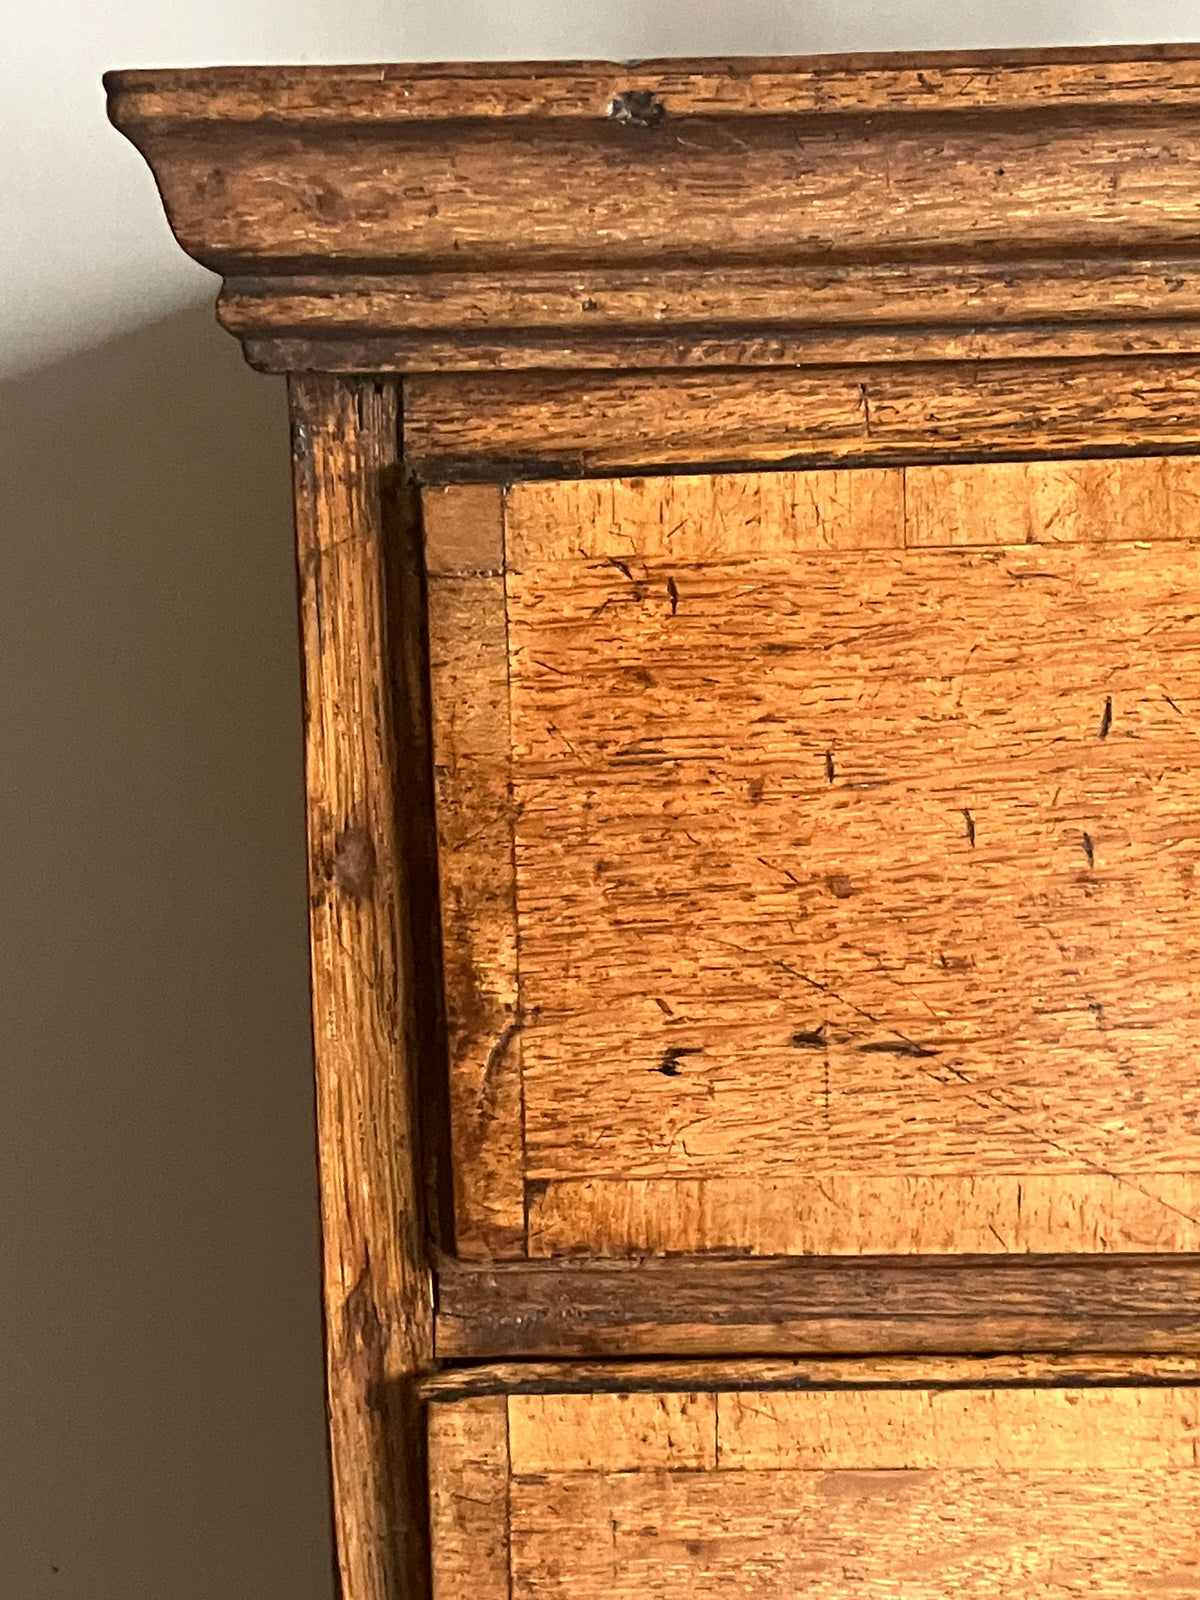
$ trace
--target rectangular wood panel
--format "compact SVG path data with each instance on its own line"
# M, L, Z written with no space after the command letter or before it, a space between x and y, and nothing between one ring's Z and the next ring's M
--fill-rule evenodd
M801 1592L813 1595L991 1600L1017 1593L1038 1600L1066 1600L1084 1593L1125 1600L1145 1594L1194 1595L1200 1586L1194 1521L1200 1512L1199 1391L1191 1383L1057 1388L1020 1380L992 1386L982 1365L975 1384L945 1387L917 1364L863 1387L627 1393L498 1394L484 1400L440 1401L431 1408L436 1438L449 1431L440 1414L463 1407L506 1406L511 1454L473 1492L479 1508L507 1505L507 1581L525 1599L750 1595L775 1600ZM460 1523L441 1536L434 1520L434 1577L443 1600L467 1594ZM482 1538L480 1574L490 1595L496 1538L488 1528Z
M423 496L435 790L437 795L440 895L449 1071L452 1160L457 1242L464 1252L504 1256L520 1252L524 1236L524 1165L509 707L507 620L504 591L500 493L486 486L449 491L429 490Z
M431 1539L434 1550L432 1600L462 1600L469 1594L473 1600L508 1600L508 1479L509 1475L507 1402L502 1395L465 1399L452 1406L435 1406L429 1411L428 1446Z
M405 382L405 453L418 476L429 482L601 476L657 469L834 467L840 465L931 463L996 456L1096 456L1156 451L1184 453L1196 444L1200 365L1194 353L1084 359L1017 359L878 362L768 369L753 342L745 347L742 369L642 372L417 374Z
M503 691L509 726L517 998L528 1251L538 1255L726 1250L779 1254L1193 1250L1200 1241L1200 1095L1188 1066L1200 1026L1192 969L1200 934L1191 894L1200 845L1200 585L1196 580L1200 467L1185 457L696 476L518 485L505 494ZM485 990L497 978L484 960L472 981ZM496 1049L505 1032L494 1024L477 1050Z

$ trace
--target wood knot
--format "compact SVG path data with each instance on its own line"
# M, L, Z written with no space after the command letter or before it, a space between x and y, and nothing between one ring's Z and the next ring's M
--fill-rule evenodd
M369 833L361 827L351 827L340 833L335 842L332 864L332 877L338 888L351 898L357 900L369 892L373 883L376 869L376 851Z
M618 123L633 127L650 128L659 124L666 115L665 105L651 91L644 89L633 89L616 94L606 108L608 117Z

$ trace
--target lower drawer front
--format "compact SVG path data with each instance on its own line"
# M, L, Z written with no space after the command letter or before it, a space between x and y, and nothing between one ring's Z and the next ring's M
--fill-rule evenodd
M1149 1380L1056 1373L1014 1378L1003 1364L903 1371L902 1364L854 1383L842 1362L827 1382L809 1366L799 1387L691 1388L678 1378L650 1392L510 1392L441 1399L429 1407L435 1600L530 1600L745 1596L927 1600L1094 1596L1120 1598L1200 1595L1200 1463L1200 1389L1188 1364Z

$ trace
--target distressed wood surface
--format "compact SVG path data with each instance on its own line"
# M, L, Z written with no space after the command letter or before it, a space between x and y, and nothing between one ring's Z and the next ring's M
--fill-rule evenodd
M600 253L616 267L761 257L819 262L829 255L889 262L939 251L951 259L1170 254L1188 239L1200 136L1200 114L1191 106L1067 119L1047 108L1009 117L936 113L882 118L757 116L663 121L654 129L631 129L608 116L563 120L541 139L506 119L470 119L435 127L391 121L330 129L317 139L288 140L273 124L225 123L221 131L221 183L206 182L214 156L172 123L124 122L152 162L172 225L183 248L217 270L263 272L336 259L421 271L527 262L563 268L586 266Z
M1200 1510L1200 1473L1191 1468L1109 1472L1079 1463L1077 1471L876 1470L865 1464L850 1471L597 1474L514 1480L512 1487L512 1592L516 1600L601 1600L715 1600L733 1593L759 1600L782 1600L800 1593L817 1600L844 1600L848 1587L871 1600L999 1600L1017 1593L1028 1600L1133 1600L1134 1595L1192 1596L1200 1583L1194 1529Z
M652 60L631 65L608 62L418 63L263 68L251 66L111 72L105 82L128 122L212 120L307 124L501 116L593 116L630 83L671 99L672 108L697 113L775 114L841 110L924 110L932 107L1001 109L1058 104L1191 104L1200 92L1200 62L1195 44L1136 45L1131 46L954 52L834 54L813 57Z
M1200 468L1194 456L1180 456L1056 462L989 463L907 469L905 476L905 544L912 547L1059 543L1138 542L1195 538L1200 530Z
M414 527L397 520L398 406L395 386L309 375L291 383L300 595L305 675L305 722L313 1003L324 1272L329 1425L337 1554L345 1600L411 1600L424 1592L426 1565L422 1467L413 1388L432 1355L431 1287L422 1219L422 1181L415 1151L416 1030L404 899L411 889L402 855L393 779L398 760L387 609L389 543L414 538Z
M1195 712L1200 706L1194 546L1126 546L775 560L639 563L634 576L582 557L552 581L532 569L510 576L514 780L521 942L525 1103L529 1178L867 1172L1192 1172L1200 1170L1200 1106L1187 1067L1200 1025L1186 963L1198 935L1190 904L1196 852Z
M494 1507L506 1500L511 1593L537 1600L556 1595L634 1596L844 1594L848 1583L864 1595L991 1600L1016 1592L1056 1600L1088 1593L1124 1600L1146 1593L1193 1595L1200 1580L1193 1525L1200 1508L1200 1391L1194 1386L999 1387L943 1388L916 1385L854 1389L500 1395L432 1406L434 1436L450 1431L443 1415L490 1405L488 1428L498 1433L497 1409L506 1406L511 1457L492 1456L488 1478L472 1490L473 1513L489 1519L480 1550L485 1593L494 1592ZM441 1540L435 1523L435 1567L461 1576L463 1595L469 1582L457 1525Z
M465 1254L501 1257L523 1253L525 1232L523 1119L508 695L508 647L500 495L493 489L427 490L423 504L428 591L433 741L446 1008L456 1248Z
M717 1395L710 1392L656 1393L598 1392L590 1394L519 1394L507 1398L511 1469L514 1474L543 1474L590 1470L627 1471L666 1466L674 1470L710 1470L717 1465Z
M636 1261L481 1263L442 1260L438 1270L437 1353L440 1359L503 1360L510 1358L578 1359L840 1354L980 1354L1007 1350L1135 1356L1200 1354L1200 1261L1193 1255L956 1257L952 1256L794 1259L648 1258Z
M1068 1471L1082 1467L1111 1471L1196 1467L1200 1428L1200 1391L1195 1386L1056 1388L1016 1386L1003 1388L898 1388L672 1393L517 1394L507 1398L511 1474L515 1476L633 1471L927 1470Z
M444 1367L430 1374L421 1384L421 1397L435 1404L481 1396L650 1393L659 1395L804 1389L944 1388L999 1389L1015 1385L1072 1388L1098 1385L1113 1388L1125 1385L1183 1387L1200 1384L1200 1361L1195 1356L1113 1357L1092 1354L971 1357L810 1357L802 1359L646 1360L623 1362L517 1362Z
M1131 358L851 366L826 369L587 374L478 374L413 376L406 385L405 450L416 472L427 481L607 475L667 468L802 467L944 461L963 457L1181 452L1194 446L1200 397L1200 363L1190 358Z
M218 310L227 329L249 339L279 324L278 340L328 337L331 357L383 339L462 340L468 364L513 365L526 340L540 342L540 360L558 365L568 351L589 366L611 366L617 352L668 350L687 341L719 362L732 359L737 346L710 336L713 323L743 328L747 350L762 339L763 365L790 352L811 360L820 349L896 351L902 341L962 340L962 356L1003 354L1006 340L1035 350L1049 338L1077 334L1081 353L1101 353L1082 341L1145 339L1149 348L1174 348L1194 338L1200 291L1191 255L1062 262L1049 274L1045 262L919 262L843 265L728 264L718 275L695 265L623 268L599 261L580 280L515 264L485 272L339 274L335 289L327 276L229 277ZM641 329L631 346L626 329ZM646 322L659 325L657 341Z
M242 337L245 357L256 370L271 373L305 370L410 374L451 370L458 372L580 371L803 367L943 361L959 363L1127 355L1193 358L1200 349L1200 323L1161 320L1109 321L1102 317L1082 328L1062 324L1070 296L1065 294L1049 322L1001 327L939 326L851 328L737 323L716 334L693 328L687 320L673 329L640 334L599 332L588 322L564 329L538 327L515 335L501 327L491 330L379 332L364 336L343 326L341 317L323 318L333 298L313 305L313 332L308 335L271 333L274 322L290 326L300 308L289 294L276 301L257 296L253 303L255 322L246 323L247 297L218 303L219 321ZM1008 273L998 266L990 272L1000 286Z
M786 1256L989 1253L1032 1254L1067 1248L1091 1254L1200 1251L1200 1178L1195 1174L1058 1173L857 1175L829 1172L810 1177L781 1178L759 1174L709 1178L562 1180L530 1184L528 1254L541 1258L730 1252L759 1257Z
M492 665L511 717L515 833L529 1250L535 1255L736 1250L757 1255L1190 1250L1200 1245L1200 1107L1186 1065L1200 1021L1185 964L1199 934L1191 904L1199 797L1191 778L1199 707L1194 574L1200 468L1190 457L519 484L506 494L508 662ZM514 1127L496 1124L495 1147L512 1172ZM485 959L458 984L494 984Z
M792 366L815 362L901 362L1196 350L1192 218L1200 56L1191 51L812 59L675 63L249 69L109 75L110 115L150 161L182 247L229 279L221 314L256 364L275 370L403 371L562 367Z
M453 1406L435 1406L428 1412L429 1510L432 1556L432 1600L509 1600L508 1490L509 1466L507 1401L503 1396L471 1398Z

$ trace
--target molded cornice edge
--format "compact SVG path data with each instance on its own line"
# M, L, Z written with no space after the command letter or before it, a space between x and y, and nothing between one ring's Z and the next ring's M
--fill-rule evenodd
M112 120L147 157L182 248L225 278L218 313L259 367L342 371L749 366L1200 352L1200 286L1196 272L1200 186L1200 46L1070 51L655 63L232 69L115 73L107 77Z

